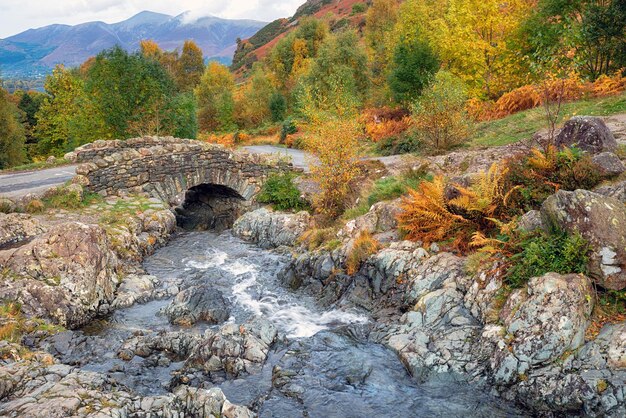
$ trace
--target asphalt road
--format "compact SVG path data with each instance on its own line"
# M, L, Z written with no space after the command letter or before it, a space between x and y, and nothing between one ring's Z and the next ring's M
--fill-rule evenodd
M303 169L308 172L308 154L302 150L292 149L280 147L269 145L257 145L255 146L250 146L242 147L246 150L251 153L260 154L277 154L286 156L291 158L292 163L294 167Z
M0 174L0 196L10 197L9 198L22 196L27 194L40 192L54 186L60 185L71 179L75 174L76 165L72 165L48 169L23 172L18 172L6 174Z

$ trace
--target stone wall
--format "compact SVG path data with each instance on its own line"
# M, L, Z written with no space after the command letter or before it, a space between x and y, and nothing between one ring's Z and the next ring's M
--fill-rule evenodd
M147 136L122 140L98 140L77 148L73 151L66 154L64 158L75 163L82 163L92 161L98 158L103 158L128 149L133 149L148 148L157 145L164 145L168 143L179 143L181 140L171 137L155 137Z
M83 147L75 152L76 161L86 160L88 156L95 156L78 167L76 181L86 186L89 190L106 195L117 195L127 193L145 193L175 205L182 203L187 189L203 184L211 184L229 187L239 194L249 204L255 203L255 197L266 178L272 172L293 170L292 164L270 157L229 150L221 146L204 143L199 141L169 138L148 138L129 139L123 144L117 141L94 143L89 147Z

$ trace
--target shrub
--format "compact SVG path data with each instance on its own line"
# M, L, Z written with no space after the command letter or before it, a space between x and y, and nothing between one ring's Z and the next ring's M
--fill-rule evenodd
M312 251L323 246L325 247L330 246L336 246L336 240L337 232L334 228L330 227L328 228L314 228L307 231L300 236L299 242L307 247L308 251Z
M428 144L437 150L448 149L466 140L469 136L472 129L472 124L466 110L467 94L462 81L448 72L440 71L436 76L434 82L426 89L421 97L415 104L413 108L413 119L416 127Z
M366 232L361 232L354 242L352 247L347 254L346 263L346 270L347 274L352 275L358 272L363 262L371 255L377 252L380 247L379 242L372 237L370 233Z
M478 232L481 236L489 236L503 226L501 221L509 221L507 202L510 192L505 193L504 181L507 169L500 169L495 162L487 172L483 172L474 184L466 188L459 185L448 185L442 176L435 177L432 181L422 181L417 189L409 189L408 194L401 203L401 211L398 217L399 226L409 239L422 242L426 245L436 241L452 240L452 247L467 251L470 245L479 246L473 238ZM488 243L484 239L480 246Z
M578 233L570 235L564 232L559 231L549 235L544 233L532 236L519 244L521 251L511 257L511 265L506 274L505 279L511 287L522 287L530 278L541 276L549 272L553 272L561 274L580 273L586 274L590 248L588 242Z
M44 211L45 210L45 206L43 202L41 200L37 199L33 199L27 203L25 209L27 213L35 214L36 213L40 213Z
M281 145L285 143L288 136L297 133L297 127L294 120L290 118L288 118L281 124L280 141Z
M394 199L403 195L407 192L408 189L415 189L424 179L433 180L427 173L425 167L420 167L415 170L408 170L401 175L396 177L392 176L383 178L376 181L372 190L366 199L369 206L381 201Z
M59 187L48 192L45 196L43 202L46 207L58 209L77 209L83 206L83 195L82 191L66 188L68 187Z
M534 148L530 155L523 158L518 157L509 159L506 164L508 168L507 179L508 188L518 186L511 198L511 205L525 211L538 208L547 197L559 190L592 189L604 178L599 174L598 168L592 161L590 155L582 153L578 148L566 148L559 150L553 146L549 146L545 152Z
M279 210L300 210L308 208L308 204L301 197L301 193L293 183L294 174L272 174L263 185L262 189L257 198L258 202L272 204L273 207Z
M281 94L275 91L270 98L269 105L270 112L272 121L274 122L278 122L282 121L285 117L287 109L287 103L285 97Z
M389 120L385 119L378 121L370 122L365 124L366 133L369 139L376 143L385 138L393 137L397 137L401 135L409 129L411 125L411 120L409 117L405 117L399 120Z
M415 129L410 129L399 135L385 138L384 138L376 144L376 151L382 155L394 155L412 153L420 151L423 147L423 143Z
M352 5L352 15L364 13L366 11L367 7L367 5L363 3L356 3Z

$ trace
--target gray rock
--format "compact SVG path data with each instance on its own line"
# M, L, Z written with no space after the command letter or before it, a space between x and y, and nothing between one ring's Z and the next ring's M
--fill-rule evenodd
M219 290L206 286L197 286L181 291L164 311L170 322L174 324L188 326L200 321L206 322L210 324L217 324L225 322L229 318L230 310L229 304L224 298L222 294Z
M536 210L532 210L527 212L521 216L518 222L518 228L523 231L528 232L532 232L543 229L544 227L540 212Z
M102 305L107 305L112 302L117 284L118 259L110 249L106 232L99 226L70 222L52 227L48 232L17 248L0 251L0 265L4 266L4 279L0 283L0 299L11 299L21 302L23 310L29 315L52 319L59 324L72 328L86 324L99 312Z
M531 279L527 287L527 295L521 304L516 303L513 298L507 302L518 306L510 306L510 314L503 320L508 334L512 336L511 352L521 364L531 367L550 363L568 351L577 350L584 342L584 337L593 305L593 290L590 279L582 275L561 275L554 273L548 273L544 276Z
M606 151L614 151L617 147L617 143L612 133L601 118L588 116L575 116L566 122L562 130L560 131L555 140L557 146L576 146L582 150L596 154Z
M609 289L620 290L626 288L626 209L623 203L615 199L585 190L577 190L573 192L560 191L546 199L541 208L542 217L547 226L567 231L571 233L578 232L589 242L592 249L589 266L591 278L601 286Z
M340 239L351 239L355 238L362 232L367 232L373 235L397 230L397 222L396 217L400 210L399 204L401 199L397 199L392 201L379 202L373 205L367 213L347 222L338 235Z
M592 161L599 169L599 173L604 176L609 177L616 176L626 171L626 166L622 162L617 155L611 152L602 152L592 157Z
M594 192L602 195L608 197L614 198L626 204L626 180L618 183L604 186L600 186L593 190Z
M291 246L295 245L299 236L309 228L312 219L309 213L303 211L296 214L291 214L271 211L266 208L262 208L245 214L237 220L233 226L233 233L238 236L246 240L254 242L263 248L274 248L282 245Z
M125 308L129 307L136 303L145 303L154 297L155 287L159 282L156 277L148 275L140 275L132 274L123 278L122 284L118 287L114 301L112 303L112 307L116 309Z
M10 245L13 245L33 237L40 234L44 231L43 225L35 218L27 214L12 213L8 214L0 213L0 248Z

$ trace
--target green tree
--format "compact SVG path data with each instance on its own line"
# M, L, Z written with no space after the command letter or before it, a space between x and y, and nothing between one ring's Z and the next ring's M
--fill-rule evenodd
M119 47L114 47L99 54L88 72L85 90L96 110L103 119L107 130L107 136L111 138L125 138L139 134L158 134L167 133L164 129L165 112L169 105L169 101L175 96L175 89L173 81L163 66L156 61L145 57L140 53L129 54Z
M204 71L204 62L203 53L196 43L190 40L186 40L184 44L182 52L176 63L176 83L180 91L187 92L192 91L198 84Z
M198 105L198 124L201 132L230 130L235 127L234 118L234 100L233 96L234 86L234 79L227 67L216 62L211 62L207 67L199 83L194 92Z
M33 134L38 138L35 154L43 156L52 155L60 156L65 152L70 150L71 138L71 123L81 111L80 102L84 93L82 80L60 65L54 69L52 74L47 77L44 86L47 94L36 114L37 123Z
M284 120L286 116L287 110L287 102L284 96L278 92L274 92L270 98L269 106L271 115L272 122L279 122Z
M236 100L235 112L238 125L244 127L252 127L257 126L269 120L271 115L270 102L272 96L275 90L261 65L257 63L253 67L252 74L247 83L240 90L237 95Z
M41 93L32 91L24 91L20 93L20 99L17 107L23 112L23 117L22 124L23 124L26 136L26 143L27 149L31 148L36 145L37 139L35 132L35 128L37 124L37 120L36 115L45 97L45 95Z
M397 45L394 52L393 62L389 79L389 83L394 99L399 103L406 103L415 100L429 83L432 77L437 71L440 65L438 59L427 42L416 37L409 39L401 39Z
M19 120L17 107L10 101L8 93L2 88L0 88L0 169L18 165L25 161L25 135L24 130Z

